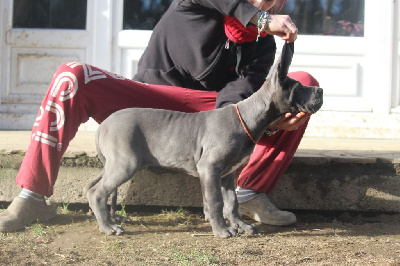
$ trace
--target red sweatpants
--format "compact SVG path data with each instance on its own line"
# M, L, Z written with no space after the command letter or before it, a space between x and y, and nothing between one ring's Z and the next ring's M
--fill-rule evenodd
M70 142L74 137L80 124L85 122L91 117L100 123L112 113L118 110L131 107L138 107L168 109L186 112L197 112L215 108L216 92L194 90L171 86L149 85L133 81L86 64L71 62L60 66L56 72L41 106L32 131L32 138L16 179L19 186L49 197L53 194L53 189L58 173L62 157ZM249 188L266 193L272 190L282 175L292 158L304 133L306 124L296 131L286 132L279 132L272 136L264 136L259 142L247 165L238 180L238 185L244 188ZM305 72L291 73L291 76L306 85L317 85L317 81Z

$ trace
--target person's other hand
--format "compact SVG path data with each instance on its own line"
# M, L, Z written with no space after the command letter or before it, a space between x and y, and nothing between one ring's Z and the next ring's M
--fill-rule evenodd
M273 130L277 129L281 130L290 131L296 130L302 125L309 119L311 114L300 112L301 113L294 114L290 113L286 113L282 118L270 126L270 129Z
M298 30L296 26L288 15L270 15L270 19L268 23L266 25L265 30L268 34L275 35L279 36L280 37L288 43L293 42L297 39Z

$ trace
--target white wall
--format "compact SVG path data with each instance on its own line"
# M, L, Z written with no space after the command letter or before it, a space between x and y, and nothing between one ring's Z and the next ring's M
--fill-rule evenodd
M400 59L399 18L399 0L383 1L365 0L365 37L309 36L300 34L295 45L295 54L290 71L302 70L309 72L318 79L324 91L324 105L321 111L312 117L306 135L320 137L400 138L400 106L399 63ZM11 30L12 0L0 0L3 17L1 17L0 60L0 129L30 129L40 101L58 64L70 60L83 61L127 77L131 78L136 71L137 63L149 40L152 31L122 30L123 0L88 0L87 31ZM81 130L95 130L97 125L92 121L81 126ZM18 73L29 73L21 70L38 66L34 72L24 76ZM278 51L283 43L278 40Z

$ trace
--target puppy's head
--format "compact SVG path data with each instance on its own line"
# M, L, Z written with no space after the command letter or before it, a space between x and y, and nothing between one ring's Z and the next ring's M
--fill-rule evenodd
M321 107L323 103L323 91L321 88L317 87L304 86L299 82L286 76L288 72L292 59L294 51L294 43L285 43L282 50L282 54L271 70L265 84L272 93L271 99L277 112L281 114L289 112L294 113L303 112L312 114L318 111Z

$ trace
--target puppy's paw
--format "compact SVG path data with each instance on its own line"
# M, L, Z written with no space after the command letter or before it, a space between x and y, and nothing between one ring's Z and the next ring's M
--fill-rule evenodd
M240 228L239 232L242 233L248 234L251 235L258 234L258 228L254 225L252 225L244 223Z
M114 228L115 235L122 235L124 233L124 229L121 227L123 226L117 225L115 229Z
M228 238L232 236L232 235L229 229L227 228L223 228L219 230L213 230L213 233L215 237L224 238Z
M234 237L238 235L238 231L239 227L238 224L235 224L230 227L228 229L231 235L232 236Z
M105 227L99 226L99 231L104 234L110 236L114 234L114 230L111 228L107 226Z
M99 231L107 235L122 235L124 232L124 228L123 230L122 226L114 224L108 224L108 225L103 227L99 226Z

